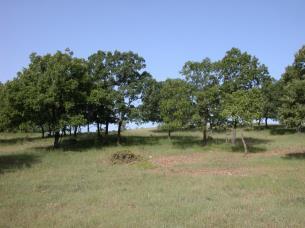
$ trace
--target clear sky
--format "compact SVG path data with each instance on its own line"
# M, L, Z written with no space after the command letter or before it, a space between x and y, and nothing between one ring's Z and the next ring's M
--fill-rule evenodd
M71 48L78 57L86 57L99 49L108 50L135 51L146 59L147 68L159 81L169 77L178 77L183 64L188 60L200 60L206 57L216 60L220 59L233 46L257 56L261 62L267 65L272 76L279 78L286 66L292 62L294 53L305 43L305 0L299 0L248 0L197 0L158 0L149 1L123 0L101 1L79 0L18 0L0 0L0 81L5 81L14 77L18 71L28 64L30 52L36 52L42 54L49 52L53 53L57 50L63 50L67 47Z

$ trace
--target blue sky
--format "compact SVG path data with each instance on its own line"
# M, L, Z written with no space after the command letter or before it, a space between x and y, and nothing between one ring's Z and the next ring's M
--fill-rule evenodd
M157 79L162 80L168 77L178 77L183 64L188 60L200 60L206 57L216 60L220 59L233 46L257 56L261 62L267 65L272 76L279 78L286 66L293 61L293 56L300 47L305 44L305 0L280 0L276 1L266 0L249 1L241 0L209 0L143 1L130 0L120 1L82 1L54 0L50 1L32 0L0 0L0 81L5 81L14 77L18 71L28 64L29 54L35 52L42 54L63 50L67 47L71 48L77 56L86 57L99 49L104 50L131 50L137 52L146 59L147 68Z

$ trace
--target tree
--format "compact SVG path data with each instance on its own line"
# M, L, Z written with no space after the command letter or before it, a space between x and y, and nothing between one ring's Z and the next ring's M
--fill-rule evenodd
M284 95L282 99L282 105L279 111L280 113L280 119L282 123L289 127L294 127L298 129L299 130L303 127L305 126L305 80L293 80L293 81L289 83L285 86Z
M187 82L191 84L197 90L203 90L208 87L214 86L219 84L218 74L215 63L211 62L210 58L206 58L199 62L189 61L185 63L181 71L181 75L185 76Z
M114 61L113 54L110 52L97 51L97 52L88 57L88 66L89 76L91 80L91 91L88 100L87 113L87 117L88 123L93 122L97 123L97 128L98 136L100 136L100 124L104 123L106 126L106 136L108 133L108 125L115 122L115 115L114 110L116 94L114 89L115 83L114 79L113 70L115 62Z
M230 121L233 128L232 133L232 144L236 145L236 129L238 125L252 124L253 119L257 119L261 112L263 98L259 89L255 88L247 91L243 90L239 90L231 94L227 94L223 102L223 107L222 114L226 119ZM244 143L244 139L243 140Z
M248 90L254 88L260 88L265 80L269 80L270 76L267 67L263 64L260 63L258 59L254 56L252 56L246 52L241 52L238 48L233 48L227 52L223 59L217 63L217 66L219 73L220 78L222 82L222 91L225 93L230 93L235 92L239 90Z
M144 80L150 75L146 72L141 72L145 67L145 60L137 54L130 52L123 52L115 51L112 56L113 66L112 70L114 77L116 94L115 107L115 112L118 123L117 140L119 145L121 138L121 129L123 122L132 121L136 112L137 114L137 108L140 99Z
M13 82L15 88L10 91L15 91L15 99L11 99L10 104L16 110L21 113L23 121L32 121L37 124L43 124L48 125L50 129L54 132L54 147L59 147L60 130L64 128L69 121L74 120L75 115L79 117L80 113L76 110L82 110L86 101L88 80L87 73L87 66L84 60L71 57L73 54L69 49L64 53L57 51L54 55L48 54L44 56L40 56L34 53L30 57L31 62L28 67L23 70Z
M196 95L197 99L196 100L196 110L200 117L203 131L203 143L206 144L207 142L207 124L210 123L210 127L212 126L215 121L216 120L220 120L220 113L221 109L220 102L220 91L219 86L215 85L216 86L209 87L197 92Z
M262 84L261 91L263 99L262 108L262 112L260 116L259 117L259 125L262 118L266 119L265 120L265 126L267 129L268 125L268 119L278 119L278 110L281 104L280 98L281 98L282 93L280 84L272 78L269 79L271 80L267 80Z
M190 61L186 62L182 69L181 74L185 76L186 80L192 87L194 91L195 98L196 110L193 120L198 123L202 127L203 137L203 143L206 144L207 142L207 125L209 122L211 127L213 122L219 117L220 103L219 83L218 76L215 65L209 58L205 58L202 62L196 62Z
M142 103L139 107L139 110L141 118L140 119L145 122L149 122L150 121L156 123L160 123L162 120L160 111L161 91L162 86L162 82L158 82L154 79L151 77L147 77L143 84L143 90L141 95L141 99Z
M10 114L9 107L7 96L7 84L3 84L0 82L0 118L0 132L4 131L8 128L10 120L8 117L9 112Z
M269 115L269 112L264 114L262 107L263 100L262 97L263 95L261 90L264 84L271 80L267 67L259 62L259 60L254 56L252 56L246 52L241 52L238 48L233 48L227 52L223 59L218 62L217 65L218 70L221 81L222 102L224 106L222 112L224 117L226 117L228 122L233 126L232 143L235 144L236 134L236 128L239 123L245 123L249 120L253 121L253 118L257 119L261 119L263 115ZM253 106L248 104L249 98L250 96L252 100ZM264 108L268 108L266 104ZM251 108L256 107L256 110Z
M305 46L304 46L296 53L294 61L292 65L287 67L285 72L282 76L280 82L283 88L283 92L282 105L279 110L279 115L281 122L290 127L296 127L299 131L305 124Z
M192 92L191 88L185 81L178 79L168 79L163 84L160 92L161 96L160 109L162 121L163 123L162 128L168 130L168 136L170 139L171 131L181 128L185 126L190 122L190 118L193 113Z

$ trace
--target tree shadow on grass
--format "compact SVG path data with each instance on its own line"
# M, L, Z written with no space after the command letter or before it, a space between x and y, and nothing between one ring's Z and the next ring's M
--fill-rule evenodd
M25 168L29 168L35 163L41 162L40 161L39 156L31 154L10 154L8 155L1 155L0 158L0 174L2 174L6 172L11 172L16 170Z
M189 147L198 146L206 147L221 146L219 149L222 149L226 151L235 152L244 152L244 149L242 141L238 138L236 141L236 145L234 147L230 142L230 141L223 138L215 138L209 139L207 144L205 146L201 139L197 137L189 136L182 136L180 137L174 137L172 142L174 146L179 147L177 148L185 149ZM247 142L248 152L252 153L265 152L266 150L267 149L260 145L264 144L271 141L266 139L261 139L249 137L245 138L246 144Z
M76 138L72 137L66 137L62 139L59 149L53 149L53 146L51 145L47 147L36 147L35 149L58 150L67 151L80 152L84 152L90 149L101 149L106 147L115 146L125 146L148 145L154 145L158 144L160 140L168 138L165 136L122 136L120 144L117 143L117 139L116 135L109 135L106 137L98 137L92 134L87 135L80 135Z
M52 145L45 147L36 147L36 149L67 151L80 152L84 152L90 149L101 149L107 147L114 146L118 146L117 141L116 135L109 135L106 137L98 137L92 134L86 135L80 135L76 138L72 137L66 137L62 138L62 141L59 149L53 149ZM232 147L230 143L223 138L216 138L214 139L210 138L207 145L204 145L202 141L199 137L195 136L187 136L173 135L170 140L170 143L175 147L180 149L184 149L191 148L195 146L205 148L213 147L214 145L218 145L217 148L222 149L226 151L237 152L243 152L243 145L241 140L237 138L237 145ZM134 136L122 136L120 146L147 146L145 145L151 146L160 144L165 140L169 140L166 135L140 136ZM257 145L267 143L269 140L253 138L250 137L245 139L247 143L249 152L255 153L264 151L267 149Z
M39 140L42 140L42 138L38 136L34 137L20 137L4 139L0 139L0 145L8 145L19 144L27 142L31 142Z
M288 128L273 128L275 129L270 129L270 134L273 135L280 135L293 134L297 133L296 129Z
M282 157L284 159L291 160L296 159L305 160L305 152L301 152L297 153L299 152L295 152L293 153L289 153Z

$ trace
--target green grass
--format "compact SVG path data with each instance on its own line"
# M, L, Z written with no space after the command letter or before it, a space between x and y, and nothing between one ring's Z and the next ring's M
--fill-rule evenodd
M234 148L226 141L227 133L209 133L214 138L204 147L200 141L201 134L198 130L175 132L169 141L166 133L150 129L125 131L122 146L115 145L115 138L110 136L107 144L97 139L94 134L78 136L77 140L64 138L61 149L52 150L53 138L40 139L38 134L0 134L0 227L204 227L305 227L305 134L273 129L269 130L243 131L251 153L244 157L241 141ZM143 157L141 161L128 164L112 165L110 161L111 154L122 150L129 150ZM167 167L157 161L169 159L174 162Z

